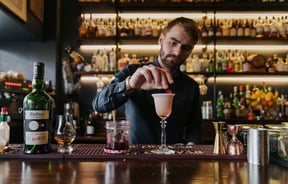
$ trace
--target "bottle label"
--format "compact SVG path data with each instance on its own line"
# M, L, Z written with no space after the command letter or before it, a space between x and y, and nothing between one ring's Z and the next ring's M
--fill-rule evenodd
M48 144L48 131L32 132L30 132L26 131L25 134L25 144L28 145L37 145Z
M26 120L41 119L47 119L48 121L49 117L49 110L26 110L25 113L25 118Z
M49 110L26 110L25 113L24 127L25 133L25 144L30 145L35 145L48 144L48 136L49 114Z

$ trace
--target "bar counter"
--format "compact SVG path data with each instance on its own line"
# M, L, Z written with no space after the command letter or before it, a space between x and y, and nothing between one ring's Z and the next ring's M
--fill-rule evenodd
M246 152L239 156L223 155L216 155L212 153L213 149L213 145L196 145L192 147L173 147L176 152L176 155L155 155L148 152L155 147L148 145L133 145L129 153L119 154L110 154L103 151L105 145L99 144L74 144L75 151L71 155L56 153L56 145L53 145L53 151L47 154L31 155L26 155L22 153L21 146L12 145L12 152L0 154L0 183L43 184L50 183L55 184L60 183L71 184L69 183L86 184L92 183L97 184L128 184L133 183L158 184L165 183L190 184L194 183L201 184L220 183L227 184L231 183L272 184L284 184L288 183L288 169L273 159L268 166L256 166L247 163Z

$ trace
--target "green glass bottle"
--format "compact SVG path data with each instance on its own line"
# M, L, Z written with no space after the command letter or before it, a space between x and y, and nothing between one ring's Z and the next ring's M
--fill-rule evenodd
M23 112L24 126L23 124L24 132L24 153L31 154L48 153L50 150L51 143L53 135L52 129L53 121L53 113L55 105L53 98L47 94L45 90L44 71L44 64L40 62L34 62L34 74L32 84L32 92L26 95L23 101Z

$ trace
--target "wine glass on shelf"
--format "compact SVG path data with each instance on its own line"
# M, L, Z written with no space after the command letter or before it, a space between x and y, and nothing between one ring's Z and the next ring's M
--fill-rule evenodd
M56 124L54 134L54 138L59 145L58 144L57 152L62 153L71 153L73 150L73 148L71 144L74 140L76 137L76 131L74 127L73 120L73 118L71 114L67 114L65 115L58 115L56 119Z
M153 150L150 152L157 154L174 154L175 152L175 151L168 148L166 144L166 133L165 129L167 121L165 120L170 116L172 109L173 99L175 95L174 93L159 93L155 94L152 94L152 96L154 100L155 109L157 114L161 119L160 124L161 122L161 144L159 149Z

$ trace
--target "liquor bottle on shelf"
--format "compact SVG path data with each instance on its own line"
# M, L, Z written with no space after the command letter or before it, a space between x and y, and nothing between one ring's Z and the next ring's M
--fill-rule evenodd
M250 26L250 37L255 38L256 36L256 28L254 24L254 20L252 18Z
M105 37L111 37L117 35L115 34L114 33L114 28L115 30L113 23L113 21L109 18L107 22L106 23L105 22L106 26L104 30L105 34Z
M85 63L86 65L85 59L81 54L73 49L70 45L66 45L65 50L66 54L68 54L72 61L71 64L72 68L76 71L76 70L80 71L84 69Z
M214 35L214 24L213 19L210 19L210 22L207 29L208 29L208 37L213 37Z
M263 36L266 37L270 37L271 36L270 33L271 33L270 26L271 26L269 22L268 18L266 15L263 25Z
M240 106L245 107L246 102L245 99L245 93L243 85L240 85L239 88L239 102Z
M259 16L255 26L256 28L256 38L262 38L264 35L263 21L262 20L260 16Z
M201 37L204 38L206 38L208 35L208 30L206 24L206 18L204 17L202 21L202 22Z
M128 54L126 52L125 54L121 53L121 55L118 61L118 65L117 63L118 69L117 67L118 71L124 69L122 68L126 67L129 62Z
M92 14L90 14L90 20L89 18L87 28L87 32L86 36L89 37L94 37L95 35L95 26L94 21L92 17Z
M92 112L91 109L87 119L86 130L86 135L94 135L95 133L95 127L92 116Z
M238 37L240 37L244 36L244 25L242 21L244 20L240 19L239 18L238 23L236 26L237 30L236 28L237 32L238 33L236 33Z
M158 24L156 20L154 18L152 21L152 37L158 37L160 33L160 29Z
M219 19L217 19L216 24L216 37L222 37L223 36L222 29L221 28Z
M222 36L225 37L230 36L230 28L229 23L227 19L224 19L224 22L222 26Z
M128 26L128 35L129 37L133 37L135 32L135 24L133 20L131 19L129 19Z
M109 54L109 59L110 71L116 71L116 53L114 48L112 48Z
M106 71L110 71L109 57L108 57L106 49L103 49L103 56L102 57L104 62L104 66L103 70Z
M248 105L250 104L251 93L250 86L249 84L246 84L245 91L245 104Z
M279 115L280 119L285 120L286 120L287 116L286 112L285 108L286 110L286 99L283 91L281 91L279 98L279 105L278 103L279 107Z
M85 20L84 14L81 14L81 24L79 28L79 37L85 37L87 34L87 26Z
M250 37L251 33L251 27L250 27L248 19L246 19L244 30L244 36L246 37Z
M123 37L128 37L129 36L129 32L128 23L126 24L125 20L123 18L122 20L119 24L120 36Z
M271 22L271 29L270 27L271 31L271 37L278 38L279 37L279 33L277 24L278 24L276 19L275 16L273 16Z
M131 55L133 56L132 57L130 61L129 59L129 64L139 64L139 59L137 59L137 55L135 53Z
M8 121L7 116L8 118L8 111L6 107L2 107L1 109L0 120L0 152L1 152L6 148L8 148L10 139L10 126L8 125Z
M238 109L239 107L240 99L239 101L238 87L236 86L234 86L233 91L233 101L232 105L234 109Z
M152 36L152 21L150 17L149 16L145 25L145 35L143 36Z
M51 130L53 123L53 113L55 105L53 98L45 92L44 69L44 63L38 62L34 62L34 74L32 84L32 92L25 96L23 103L24 135L24 150L23 150L25 154L32 154L47 153L51 150L50 146L53 135L52 134L53 131Z
M136 20L134 28L134 36L140 36L141 34L141 27L139 18L136 18Z
M230 28L230 36L233 37L237 36L237 27L236 29L237 21L234 19L232 19L232 26Z
M212 52L210 52L209 55L208 70L205 71L208 72L214 72L215 71L214 66L214 57Z
M224 117L224 111L223 113L224 107L224 98L222 92L223 91L218 91L218 94L216 108L216 118L219 119L223 119Z
M278 16L279 27L278 28L280 37L283 38L287 38L286 31L286 27L284 18L282 15L281 20Z
M186 60L186 65L185 69L186 67L186 72L189 72L187 73L192 72L193 72L193 66L192 57L192 53Z

